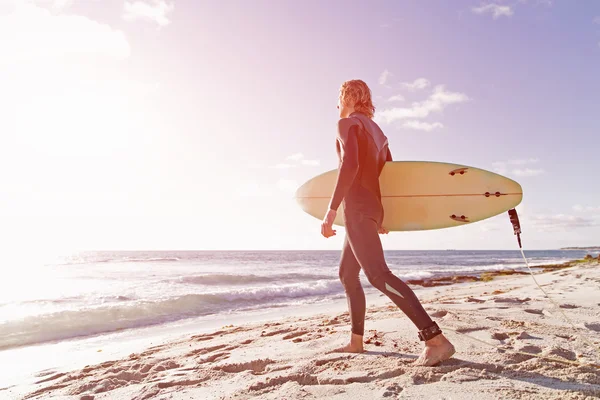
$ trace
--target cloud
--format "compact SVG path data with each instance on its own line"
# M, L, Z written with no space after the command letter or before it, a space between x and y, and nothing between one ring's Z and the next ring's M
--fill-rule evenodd
M380 76L378 82L380 83L378 84L384 85L389 77L393 75L386 69L383 72Z
M544 173L544 169L534 169L527 168L523 169L516 169L512 170L512 173L517 176L526 177L538 176Z
M174 3L160 0L142 1L137 1L132 2L126 1L124 7L123 18L128 21L133 21L138 19L151 21L157 23L160 27L168 25L171 21L166 16L174 10Z
M592 218L561 214L555 215L540 215L530 216L529 219L540 231L551 231L566 230L590 227L597 226L599 223Z
M14 7L17 6L29 5L42 7L45 8L49 7L55 10L60 10L66 8L72 4L74 0L0 0L0 5L6 5Z
M530 158L528 159L515 159L507 161L508 164L515 165L522 165L534 163L538 163L539 161L539 159L535 158Z
M118 59L127 58L130 54L130 47L124 33L80 15L54 15L48 10L29 3L21 3L10 14L0 17L0 64L10 64L30 60L54 58L69 54L99 54Z
M575 205L574 207L573 205L573 210L579 212L598 213L600 213L600 206L595 207L591 206L587 206L585 207L581 205Z
M406 119L420 119L428 117L431 113L443 111L448 105L461 103L469 100L468 96L462 93L446 91L443 85L437 85L428 99L422 102L414 102L410 108L391 108L380 111L377 115L377 119L384 122L389 123L399 120Z
M63 9L69 6L73 3L73 0L32 0L34 1L30 1L30 3L34 3L39 5L42 6L50 5L52 8L57 9ZM14 0L13 0L13 2L19 2Z
M388 98L389 103L390 102L397 101L405 101L405 98L401 95L396 95Z
M600 25L600 16L596 16L593 20L593 23L598 24Z
M523 166L529 164L534 164L539 162L539 159L535 158L531 158L527 159L516 159L505 161L492 163L493 171L497 173L502 175L510 173L516 176L525 177L537 176L545 172L543 169L519 168L514 168L514 166Z
M442 124L438 122L430 123L414 120L409 120L409 121L404 122L403 127L411 129L420 130L421 130L429 132L435 129L442 128L443 128L443 124Z
M479 14L492 14L494 19L504 16L509 17L513 15L514 13L510 6L501 6L493 3L491 4L485 4L478 7L473 7L472 12Z
M403 88L410 90L408 91L413 91L417 90L424 89L430 86L430 81L424 78L419 78L414 81L409 83L403 83L401 84Z
M53 3L53 7L56 8L65 8L71 5L73 1L71 0L54 0Z
M301 153L297 153L292 155L291 155L287 157L286 156L286 160L298 161L304 158L304 155Z
M520 3L524 3L525 4L534 1L536 6L541 5L545 6L550 7L553 5L553 0L519 0Z

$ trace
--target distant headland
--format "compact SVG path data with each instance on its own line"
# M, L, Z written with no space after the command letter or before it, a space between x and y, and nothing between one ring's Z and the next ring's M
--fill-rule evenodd
M596 251L600 251L600 246L593 246L589 247L566 247L559 249L562 250L583 250Z

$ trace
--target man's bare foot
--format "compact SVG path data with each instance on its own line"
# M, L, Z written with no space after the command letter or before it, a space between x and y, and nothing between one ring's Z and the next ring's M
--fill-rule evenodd
M450 358L455 352L455 348L442 333L433 338L425 342L425 347L419 358L414 363L414 365L421 366L433 366Z
M348 345L332 350L333 353L363 353L365 349L361 346L353 346L352 344L348 344Z
M353 333L349 344L345 346L332 350L332 352L337 353L360 353L364 352L363 343L363 336L359 335Z

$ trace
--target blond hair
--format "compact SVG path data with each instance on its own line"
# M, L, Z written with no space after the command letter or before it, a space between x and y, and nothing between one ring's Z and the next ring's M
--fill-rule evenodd
M361 80L350 80L343 83L340 89L340 98L343 104L348 105L354 103L354 107L355 111L360 112L372 119L374 116L375 108L372 102L371 95L371 91L365 82Z

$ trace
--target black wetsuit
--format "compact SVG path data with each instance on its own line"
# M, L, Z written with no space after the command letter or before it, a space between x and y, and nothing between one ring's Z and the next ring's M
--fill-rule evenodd
M415 294L407 285L390 271L386 263L378 230L383 220L383 209L379 184L379 176L386 161L392 161L387 138L376 123L362 113L354 112L347 118L340 119L338 125L337 152L340 163L337 183L330 204L330 209L337 210L340 204L344 205L343 217L346 229L346 233L340 262L339 277L345 289L349 308L353 333L364 336L365 296L359 278L361 267L370 283L389 297L412 321L420 331L426 332L439 330L422 306Z

